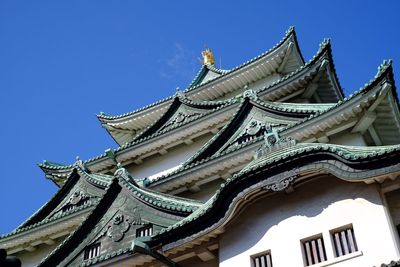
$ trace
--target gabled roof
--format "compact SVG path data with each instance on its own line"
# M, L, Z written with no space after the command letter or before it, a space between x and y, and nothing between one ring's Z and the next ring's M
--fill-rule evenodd
M400 174L400 145L376 147L354 147L329 144L302 143L297 145L291 141L283 141L277 144L277 148L267 146L261 156L237 174L225 181L217 191L215 195L198 210L183 220L161 231L147 243L151 246L161 245L164 251L168 249L190 241L216 230L226 224L233 216L240 203L262 188L266 193L284 191L291 185L295 185L303 180L312 178L312 173L321 178L321 173L329 174L346 181L371 183L377 180L381 183L387 174Z
M318 106L289 103L277 103L262 101L257 96L252 90L244 92L241 105L239 106L235 115L228 123L194 155L189 160L183 164L184 166L192 163L212 156L213 154L218 152L229 140L242 125L246 117L248 117L250 111L254 108L258 108L263 111L270 114L270 123L280 123L286 125L290 125L303 118L310 116L311 114L315 114L324 110L332 105L316 105Z
M274 47L267 51L235 68L228 71L219 69L211 65L204 65L200 70L188 88L183 91L187 94L189 98L199 100L213 100L229 92L224 89L218 89L221 84L224 84L224 80L229 80L236 75L249 75L250 71L255 78L245 77L246 82L241 78L230 90L235 90L243 88L243 86L251 82L252 79L258 80L263 76L267 76L276 71L284 72L285 71L282 67L287 65L287 72L290 72L305 64L299 49L295 32L292 26L286 33L285 37ZM112 126L117 125L129 125L130 134L134 136L148 126L151 122L159 119L166 111L173 101L173 97L171 96L140 109L124 114L116 116L112 116L102 113L97 116L102 125L120 146L131 140L119 136L118 133L123 136L123 134L118 132L114 132ZM210 94L206 93L210 90L214 92ZM206 92L203 96L203 91Z
M69 228L75 226L81 222L87 213L96 206L103 193L104 188L108 185L111 180L109 175L96 174L96 175L88 173L76 165L69 176L63 187L59 189L55 195L36 212L13 231L0 237L1 246L14 251L20 245L27 243L41 236L36 233L47 229L47 236L56 235L60 232L64 231ZM66 219L69 222L65 223Z
M308 140L309 136L314 136L331 128L336 128L346 121L353 119L353 131L361 131L360 124L371 116L373 117L366 123L365 127L372 125L378 137L382 137L381 144L395 144L400 143L398 132L400 131L400 119L399 104L395 85L393 77L392 61L386 61L379 67L378 72L372 80L353 94L324 111L299 121L295 125L289 126L281 132L286 136L291 136L297 140Z
M156 121L151 125L145 129L135 137L134 141L151 136L159 132L164 131L168 129L173 127L177 127L191 121L201 118L201 117L211 113L217 109L222 107L232 102L232 100L218 101L193 101L187 98L184 93L178 92L175 96L173 102L165 113Z
M363 121L363 113L372 107L377 110L377 114L375 123L380 126L375 127L378 136L386 136L387 141L377 145L388 144L395 144L400 143L400 140L395 140L387 139L389 135L393 138L399 138L400 127L399 123L400 119L396 90L394 83L391 62L387 61L379 67L378 72L375 78L354 94L347 98L335 104L304 104L265 102L258 100L258 105L268 106L273 109L276 104L282 110L293 112L306 111L307 116L279 129L280 133L285 136L290 136L299 141L305 141L309 142L316 141L320 131L328 127L329 131L341 132L345 129L342 125L342 121L353 119L352 125L346 125L354 130L357 123ZM180 168L175 171L151 181L147 181L146 185L151 188L156 187L160 190L168 187L167 183L178 177L184 177L184 173L190 173L195 167L198 173L201 166L209 166L213 168L213 172L217 172L210 162L218 162L221 157L227 157L234 158L233 153L239 156L241 151L242 164L250 159L247 150L263 140L262 136L254 139L235 148L201 157L199 157L207 147L214 147L218 150L217 138L234 123L234 118L239 115L239 111L243 108L243 104L237 111L235 117L211 140ZM383 97L389 101L386 101L376 102L378 96ZM388 82L391 86L389 91L382 87ZM192 175L187 175L192 179L197 179ZM387 123L382 127L380 123ZM226 141L221 141L220 144L224 143ZM393 113L392 117L388 116ZM307 132L307 136L303 135Z
M83 223L49 255L38 266L68 266L73 262L80 264L84 259L77 259L83 252L86 247L99 240L107 244L101 251L116 256L118 251L122 251L129 248L135 233L135 228L145 225L152 224L160 229L180 220L198 209L202 204L201 202L157 193L150 190L139 188L132 178L125 169L120 168L116 171L114 180L109 184L103 197L94 209Z
M168 174L152 180L146 180L145 185L151 188L161 185L170 181L173 183L173 177L177 177L182 173L190 173L191 169L207 163L212 160L216 160L231 153L235 153L240 150L247 151L249 147L262 140L265 129L265 125L272 125L280 128L288 125L292 125L303 118L322 112L334 104L311 104L270 102L261 100L251 90L245 92L241 104L237 109L235 114L231 120L211 139L195 154L185 162L184 162L180 168ZM244 151L241 159L247 160ZM252 127L251 122L256 121L257 125ZM193 174L189 177L194 178Z
M330 72L327 70L334 70L331 55L330 41L326 41L321 44L320 49L316 55L303 67L268 86L258 90L256 94L265 99L280 99L273 95L279 94L281 97L294 93L288 89L298 88L299 93L304 92L304 87L311 83L317 77L321 77L321 73ZM158 123L171 117L175 110L177 105L181 103L195 107L203 106L207 108L217 107L216 109L222 108L225 105L232 105L236 98L223 101L194 101L189 99L186 94L176 94L172 103L164 114L158 121ZM71 165L61 166L60 164L52 165L48 163L39 165L45 172L48 177L61 183L68 174L71 169ZM149 134L143 135L144 131L132 142L128 143L113 152L119 153L131 147L164 133L163 131L150 133L149 129L153 127L158 128L154 123L143 130ZM301 109L308 110L311 114L313 110L319 112L326 109L333 104L312 104L299 104L297 108L300 112ZM109 166L116 165L113 159L107 160L107 153L84 162L92 166L99 162L103 162ZM288 103L281 103L277 109L286 110L290 110L296 104ZM339 97L342 93L340 86L335 88L334 92L338 92ZM336 81L332 85L338 85L337 79L333 79ZM269 106L274 109L274 105L270 102ZM129 131L127 127L128 131L123 134L129 135ZM330 76L336 77L335 73ZM98 168L93 171L100 171ZM183 124L179 124L178 127Z
M216 78L230 71L228 70L224 70L216 68L214 65L208 64L204 64L200 69L193 80L192 81L189 85L188 88L190 88L198 86L206 82Z
M328 103L333 103L344 99L344 95L343 90L339 82L333 61L331 44L329 39L325 39L320 45L318 52L314 55L312 59L303 66L289 73L271 84L257 90L257 94L266 100L273 101L279 101L283 102L294 97L299 97L310 100L311 96L317 94L319 102Z
M200 91L200 89L204 89L204 86L213 83L218 80L227 76L237 75L239 71L243 71L244 70L249 71L250 68L255 67L260 71L264 68L267 72L267 76L274 72L285 73L289 73L304 65L305 62L298 45L297 38L294 27L290 27L286 32L286 35L274 47L236 67L229 70L222 70L213 68L214 72L220 73L221 75L212 80L192 86L186 89L185 92ZM248 81L239 87L241 87L252 82ZM257 64L261 62L262 68ZM272 61L279 59L276 63ZM260 72L259 74L258 79L260 79Z

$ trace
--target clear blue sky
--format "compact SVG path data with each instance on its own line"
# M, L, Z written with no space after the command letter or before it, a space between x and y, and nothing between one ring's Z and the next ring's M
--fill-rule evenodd
M1 121L0 199L1 207L0 234L10 231L46 202L57 190L54 184L46 178L36 164L44 159L64 163L73 163L77 155L84 159L103 153L106 148L115 148L116 144L101 126L94 115L102 111L111 114L120 114L151 103L174 93L176 87L185 88L199 69L198 58L205 44L213 50L218 63L221 59L223 68L229 69L269 49L281 39L290 24L295 26L303 55L307 61L317 52L319 43L326 37L331 38L335 63L340 81L347 94L355 91L374 76L378 65L386 58L394 59L395 79L400 72L400 22L399 17L400 1L191 1L81 1L14 1L2 0L0 4L0 107Z

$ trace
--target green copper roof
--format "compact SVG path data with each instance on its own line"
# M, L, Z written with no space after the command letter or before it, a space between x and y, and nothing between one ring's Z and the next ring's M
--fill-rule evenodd
M337 108L349 102L354 99L358 96L367 92L384 79L389 75L389 82L393 82L392 64L392 60L386 61L386 60L378 67L378 71L375 77L354 93L343 99L343 101L339 101L335 104L329 107L328 108L308 117L304 118L304 119L299 121L293 125L289 126L281 130L283 131L288 129L293 128L304 123L304 122L312 120L324 114L328 113ZM393 91L396 99L397 105L399 105L399 102L397 96L395 88Z
M320 60L327 54L328 59L331 67L333 71L335 79L339 88L339 97L341 98L345 95L339 81L335 68L332 55L332 50L331 46L330 39L325 39L320 45L318 52L304 65L292 72L268 85L257 90L257 94L264 92L281 85L285 82L296 76L300 76L313 66L314 64Z
M240 172L227 179L225 183L222 183L220 187L212 197L199 209L181 221L162 230L157 234L153 236L153 241L163 237L168 233L178 229L187 224L194 222L200 217L208 213L215 206L218 201L222 201L220 198L221 193L231 184L235 183L239 179L251 179L250 173L254 173L261 174L265 169L267 176L263 175L267 181L271 174L267 171L267 167L280 165L283 170L288 169L282 166L291 164L289 158L299 158L305 154L311 154L318 155L317 152L326 152L331 155L335 155L337 160L339 158L347 162L356 162L360 163L368 161L374 158L379 158L384 161L385 155L392 155L392 159L397 159L396 162L386 160L387 164L391 163L394 168L398 171L400 168L398 164L400 158L398 155L400 151L400 145L385 146L377 147L359 147L328 144L302 143L292 146L287 146L267 154L251 163ZM362 168L359 175L341 177L343 179L347 179L351 181L362 181L368 178L367 173L371 175L379 175L379 173ZM310 162L305 166L313 166L314 162ZM388 168L382 167L382 171ZM199 226L202 227L206 228L208 226ZM316 155L316 158L321 157ZM344 171L347 170L340 168ZM330 157L334 159L335 157Z
M58 221L75 214L79 213L79 212L88 210L93 207L97 205L97 202L94 201L80 206L74 209L61 213L55 215L38 222L22 227L17 228L11 232L0 236L0 240L31 230L39 228L39 227L53 222L55 223Z
M161 212L155 216L161 216L160 214L164 214L162 218L169 220L181 218L190 214L202 206L203 203L193 200L158 193L151 190L139 188L135 181L126 170L119 166L114 175L113 181L108 185L102 198L97 204L96 208L90 213L85 221L53 251L38 265L41 266L52 266L60 264L68 264L73 260L70 256L72 252L77 253L82 249L82 242L87 240L88 234L93 232L92 237L99 234L99 230L94 230L94 228L108 211L112 207L111 214L114 214L114 208L118 211L122 209L122 205L127 205L125 212L131 209L132 204L138 201ZM115 249L111 246L108 250L109 254L105 254L102 259L119 255L128 251L123 248L110 252ZM141 210L140 218L145 215L144 210ZM89 261L85 261L84 264L92 264L93 260ZM117 206L113 206L114 201ZM130 201L137 201L131 203L127 199ZM100 257L94 261L100 260ZM173 215L176 217L169 217Z
M220 76L215 79L187 88L184 92L189 92L209 83L212 82L217 79L224 77L229 74L233 72L243 68L248 65L260 59L261 58L266 56L271 53L287 41L292 35L298 48L296 34L293 26L291 26L286 32L285 36L274 46L268 50L249 60L227 71L224 71L221 76ZM297 50L300 52L300 55L304 65L304 60L302 55L301 54L300 49Z

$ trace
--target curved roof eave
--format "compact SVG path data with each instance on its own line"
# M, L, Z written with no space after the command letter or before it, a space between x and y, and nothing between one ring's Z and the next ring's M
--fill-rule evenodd
M400 172L400 145L377 147L353 147L329 144L302 143L288 148L285 154L280 150L271 153L260 162L252 165L227 180L210 200L201 208L183 220L161 231L148 242L150 245L169 244L179 241L186 242L192 237L210 232L217 227L226 222L228 210L234 208L230 204L239 194L243 200L242 192L254 185L265 188L270 188L269 191L282 191L291 183L296 182L295 177L289 181L288 178L292 175L291 168L299 169L295 176L305 172L320 172L321 168L341 179L356 182L364 182L380 175L385 175L389 173ZM327 158L347 166L347 168L341 168L342 172L346 172L346 176L336 170L336 165L322 160ZM278 180L271 181L271 178L283 173L284 175ZM367 163L369 168L365 169ZM317 166L319 161L321 166ZM258 186L260 182L264 184Z
M281 130L286 132L295 131L299 127L304 127L304 123L310 123L314 121L322 119L323 117L337 109L342 108L347 105L362 98L366 94L375 88L380 84L384 82L389 82L392 86L391 91L395 97L397 109L399 109L399 101L398 101L396 89L393 77L393 70L391 61L383 61L385 62L378 67L378 72L372 80L363 87L358 90L346 98L345 98L326 110L315 115L312 115L300 121L293 125L289 126Z
M274 90L277 90L285 84L289 84L299 79L304 76L308 72L314 69L318 71L323 59L326 58L330 69L333 74L333 85L339 98L339 100L343 100L344 94L343 90L340 84L336 71L332 55L332 50L331 46L330 39L325 39L320 45L320 47L316 54L304 65L296 70L292 72L277 80L271 84L257 90L257 95L265 95L269 93ZM320 65L316 64L320 62Z

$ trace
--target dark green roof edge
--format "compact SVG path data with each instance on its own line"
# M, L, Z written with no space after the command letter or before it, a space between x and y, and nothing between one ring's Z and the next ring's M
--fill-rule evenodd
M69 211L61 213L51 217L35 223L27 225L28 226L19 227L11 232L0 236L0 240L8 238L16 235L22 233L27 232L27 231L36 229L41 226L54 222L75 214L84 210L89 209L97 204L97 202L95 201L78 207Z
M117 179L113 179L112 183L108 187L104 195L101 199L96 206L88 216L73 233L66 238L63 242L40 262L38 266L42 267L46 266L50 267L57 266L64 260L72 260L67 258L74 249L84 238L86 238L87 234L96 224L100 220L102 215L106 212L113 202L122 188L119 184Z
M177 197L164 194L146 189L141 189L136 185L129 182L122 176L115 176L112 181L108 186L105 193L91 213L88 216L74 232L68 237L54 250L38 265L41 266L56 266L66 259L75 248L87 235L106 212L115 200L123 188L129 189L127 190L133 194L131 196L139 201L144 203L157 209L165 212L187 216L203 205L201 202L194 200ZM162 201L164 205L157 205L158 201ZM67 259L69 262L71 259Z
M199 209L191 215L181 221L162 230L158 234L154 235L149 244L154 245L158 245L163 240L167 243L172 242L191 235L191 232L198 232L202 229L206 229L208 225L212 225L221 218L210 219L212 215L207 215L213 208L215 213L227 211L221 211L221 204L228 206L231 200L221 199L225 196L231 198L246 187L251 185L244 181L251 181L252 185L259 181L251 178L254 175L262 176L266 179L263 173L267 172L269 177L287 170L290 164L299 169L302 165L311 166L316 161L325 160L321 157L322 153L327 157L351 166L360 166L360 169L364 169L368 165L370 169L381 169L387 166L393 166L400 161L400 145L387 146L383 147L353 147L328 144L301 143L297 149L289 148L287 152L283 154L278 150L267 155L268 160L266 160L261 164L247 168L227 179L216 192L216 194ZM232 190L231 186L236 186L241 183L241 190ZM204 224L198 221L202 216L204 220ZM364 177L358 177L360 182ZM220 204L217 208L216 203ZM304 163L296 163L300 161ZM375 161L373 165L371 161ZM385 159L390 156L390 159ZM272 171L274 167L276 170ZM201 229L194 229L200 227Z
M202 109L208 109L211 111L216 108L220 107L231 102L231 100L219 101L204 101L198 102L188 99L182 92L178 92L175 96L173 101L166 112L156 121L151 125L142 131L132 142L145 138L152 135L156 133L159 128L161 127L172 117L182 104L190 107ZM202 115L196 116L198 117Z
M313 115L308 116L296 123L280 130L280 133L295 127L307 121L314 119L339 107L345 104L354 98L358 95L366 92L371 89L376 85L380 83L386 76L389 76L389 80L393 86L392 91L395 96L396 102L400 111L396 90L394 86L393 73L392 67L392 63L389 59L389 61L385 61L379 66L378 71L373 80L372 80L353 94L346 98L344 100L332 105L331 107L327 107L327 109L317 112ZM154 180L147 182L147 186L157 183L161 182L163 180L194 167L205 163L215 158L219 157L219 155L210 156L199 161L195 161L194 158L196 157L197 153L184 163L182 167L168 174L161 176ZM203 147L208 146L212 143L216 136L215 136L207 142ZM244 145L237 148L240 149L248 145ZM227 123L228 126L231 122L231 121ZM203 150L200 149L198 153L199 153ZM221 131L225 130L222 127ZM233 152L237 150L231 151Z
M282 132L291 128L293 128L307 121L312 120L337 108L349 102L353 99L357 97L358 95L366 93L371 90L383 80L387 79L387 81L391 83L392 87L392 92L395 98L397 105L397 107L400 111L399 101L397 95L395 84L393 77L393 73L392 62L391 60L387 61L385 60L378 68L378 72L375 77L358 90L341 101L339 101L334 105L326 110L310 116L303 119L293 125L287 127L281 130Z
M24 228L30 225L38 223L46 218L56 207L60 202L70 191L73 187L78 181L79 180L79 176L76 170L73 171L73 172L67 180L63 187L60 188L47 203L45 203L42 207L16 229Z
M320 45L319 49L315 55L304 65L294 71L275 81L273 83L256 90L257 94L263 92L280 85L284 82L297 75L301 75L305 72L323 57L326 53L328 57L330 66L334 75L334 77L338 86L339 92L339 100L342 100L344 97L344 93L339 81L336 71L333 59L331 46L330 39L325 39Z

